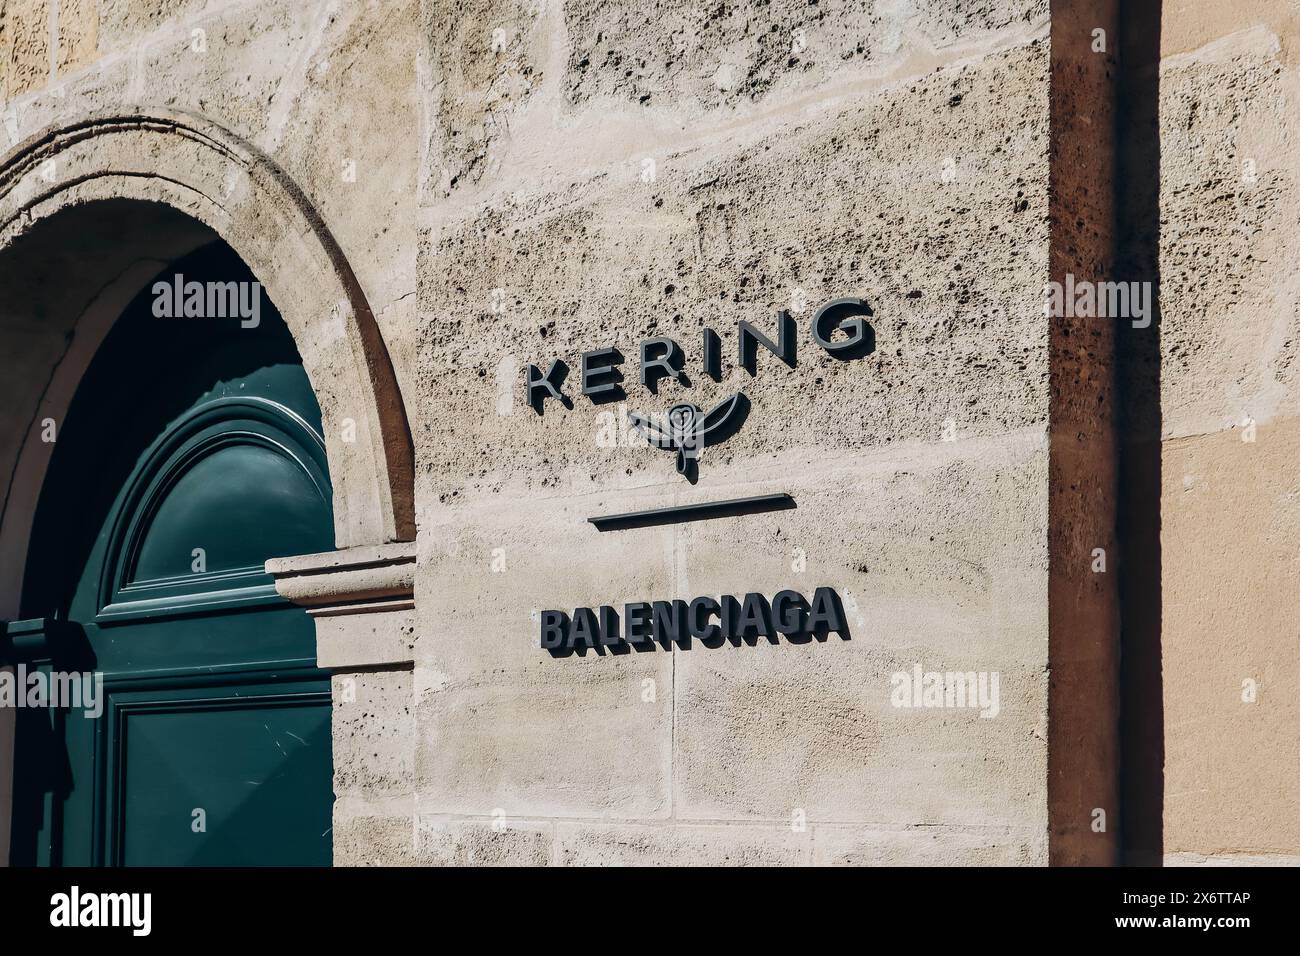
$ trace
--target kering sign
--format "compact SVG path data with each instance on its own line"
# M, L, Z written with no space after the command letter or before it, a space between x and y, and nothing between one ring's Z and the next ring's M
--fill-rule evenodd
M706 412L693 403L675 403L661 419L631 412L629 419L652 446L676 452L678 471L693 482L700 449L723 441L738 430L750 407L744 392L737 392ZM817 308L808 326L812 342L839 360L851 360L868 354L874 347L874 332L866 320L873 312L864 300L850 297L832 300ZM757 376L757 353L760 345L793 369L797 364L797 347L794 322L786 310L777 313L777 336L774 341L746 320L737 322L737 360L751 376ZM580 360L580 392L595 404L624 399L621 351L614 346L582 353ZM670 337L651 337L639 343L639 381L653 394L657 394L659 382L667 378L689 387L691 381L685 373L685 356L679 344ZM573 402L561 389L570 367L561 359L555 359L545 374L535 364L526 366L526 399L540 416L548 397L571 409ZM716 382L722 380L721 338L712 328L702 329L701 371Z
M707 647L718 647L727 641L753 643L763 637L776 644L782 636L794 643L825 639L832 631L847 640L850 636L841 600L833 587L818 587L810 603L799 591L781 590L770 601L762 594L750 593L741 598L724 594L720 599L704 596L688 602L681 600L625 603L622 618L612 606L576 608L571 616L561 610L544 610L540 616L540 647L556 654L588 649L626 650L629 646L647 649L655 644L689 646L691 639L698 639Z

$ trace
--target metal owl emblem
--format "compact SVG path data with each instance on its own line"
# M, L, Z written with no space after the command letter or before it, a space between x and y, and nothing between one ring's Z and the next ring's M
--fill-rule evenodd
M629 413L629 421L653 446L677 452L677 471L694 482L699 455L705 446L719 443L735 431L747 411L748 403L743 393L738 392L707 412L690 403L680 403L671 407L663 419L652 418L635 412Z

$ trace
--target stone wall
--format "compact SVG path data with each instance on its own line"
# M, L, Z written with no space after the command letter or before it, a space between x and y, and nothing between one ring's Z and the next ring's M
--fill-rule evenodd
M763 4L569 0L0 0L0 145L97 113L162 108L199 113L246 141L300 187L374 311L414 432L419 540L413 630L346 664L365 628L335 621L335 852L338 863L1047 863L1110 860L1116 829L1093 841L1093 806L1113 811L1116 639L1112 586L1079 561L1103 546L1124 583L1124 822L1131 861L1244 862L1298 858L1295 613L1300 403L1296 386L1296 16L1283 0L1138 6L1039 0L777 0ZM540 610L825 585L844 596L851 639L553 657L537 646ZM1116 248L1120 272L1161 282L1160 314L1151 331L1046 322L1042 283L1067 268L1104 275ZM696 485L676 474L671 456L630 438L625 416L689 400L706 408L742 389L752 406L739 433L705 452ZM775 492L793 495L796 509L692 524L599 533L589 516ZM895 707L893 675L922 670L997 673L1000 712ZM818 303L846 295L871 304L874 350L842 362L812 344L806 326ZM596 405L579 394L578 356L604 346L624 353L627 402ZM799 350L793 369L760 348L753 376L735 362L737 321L774 333L779 309L792 313ZM690 386L665 381L653 396L636 383L637 343L666 335L683 346ZM573 406L524 404L524 368L565 359ZM699 374L703 328L721 334L722 380ZM1095 18L1130 55L1089 61ZM1109 457L1112 374L1123 398L1119 465ZM1149 76L1134 41L1155 38ZM0 426L31 419L15 398ZM1106 101L1119 69L1118 119Z
M1040 296L1047 265L1047 14L1042 2L987 3L960 17L945 3L715 5L496 4L425 3L421 90L427 132L420 193L417 479L420 537L414 682L416 840L397 803L356 800L353 820L340 819L341 859L482 862L1045 862L1046 856L1047 343ZM539 609L835 585L848 605L852 640L552 658L537 646ZM753 408L740 433L706 452L694 488L675 473L671 455L610 437L620 409L578 395L578 354L612 345L627 355L628 409L654 413L681 399L707 406L742 388ZM919 663L928 670L999 671L1001 714L891 707L891 675ZM691 525L597 533L589 515L786 491L798 509ZM805 326L817 303L852 294L872 304L876 350L860 361L838 362L811 345ZM733 365L737 319L773 332L778 308L792 311L800 340L796 369L761 351L756 377ZM636 385L636 343L651 334L673 337L686 352L691 388L664 382L656 398ZM572 410L551 401L540 416L523 403L523 366L567 360ZM697 374L703 326L723 335L723 381Z
M1162 846L1144 846L1173 862L1300 861L1300 766L1295 733L1300 723L1300 657L1297 653L1300 519L1300 407L1300 234L1296 229L1299 190L1300 22L1293 4L1261 1L1212 6L1185 0L1165 0L1160 45L1160 229L1158 238L1161 309L1159 352L1161 567L1158 595L1162 613L1163 682L1143 687L1154 697L1144 715L1164 730Z
M416 5L415 0L167 0L5 0L0 5L0 138L8 148L49 125L103 110L129 110L136 105L191 110L217 122L271 157L301 187L342 248L376 313L405 391L414 359L414 202L418 128L415 97Z

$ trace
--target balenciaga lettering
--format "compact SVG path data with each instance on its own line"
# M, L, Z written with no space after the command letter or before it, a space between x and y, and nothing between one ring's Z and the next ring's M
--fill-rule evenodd
M621 616L612 606L576 608L571 615L559 610L542 610L540 617L540 647L556 653L588 648L679 644L687 647L691 638L700 640L705 646L719 646L724 642L754 642L763 637L775 644L782 637L797 643L813 639L824 640L830 632L848 640L849 634L841 599L832 587L818 587L810 601L794 590L781 590L770 599L759 593L750 593L741 598L727 594L718 599L704 595L688 602L683 600L625 603Z

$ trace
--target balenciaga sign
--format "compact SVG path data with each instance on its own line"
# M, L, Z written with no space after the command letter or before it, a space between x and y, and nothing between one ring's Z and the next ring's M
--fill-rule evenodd
M832 587L818 587L810 601L797 591L781 590L770 599L759 593L750 593L741 598L731 595L697 597L689 602L682 600L627 603L621 616L612 606L576 608L571 615L559 610L546 610L540 613L540 647L558 655L576 651L609 649L618 653L633 648L650 649L657 644L666 648L674 644L688 648L692 639L698 640L706 647L720 647L724 642L755 644L762 637L776 644L782 637L794 643L825 639L832 631L847 641L850 636L840 596Z
M540 647L557 656L589 651L621 653L678 646L688 649L696 639L705 647L786 640L791 642L824 641L832 631L850 640L842 603L834 588L818 587L810 600L794 590L781 590L770 598L760 593L679 600L626 603L621 614L611 606L574 608L572 614L556 609L540 611ZM678 472L694 484L701 450L734 434L746 417L750 403L739 390L705 411L693 403L675 403L662 418L630 412L629 419L651 446L674 452ZM813 344L840 361L868 355L874 349L874 332L866 320L873 312L862 298L837 298L817 307L807 328ZM688 504L588 519L599 531L626 530L660 524L717 518L797 507L791 495L780 493L723 501ZM791 368L798 366L795 324L787 311L780 310L774 340L744 320L736 323L737 364L756 377L758 348L762 346ZM581 354L580 361L581 393L595 404L624 399L621 350L611 345ZM653 395L664 378L690 387L682 347L670 337L652 337L639 343L639 381ZM556 358L544 375L538 365L527 366L526 398L540 416L549 398L570 409L574 402L562 389L570 366ZM712 328L704 328L701 337L700 372L717 382L722 380L722 339Z

